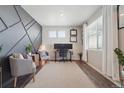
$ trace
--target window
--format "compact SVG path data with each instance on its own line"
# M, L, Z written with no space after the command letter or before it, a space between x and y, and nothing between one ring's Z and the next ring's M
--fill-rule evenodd
M58 38L65 38L65 31L58 31Z
M49 34L49 38L65 38L65 31L49 31L48 34Z
M57 31L49 31L49 38L56 38L57 37L56 32Z
M97 24L96 26L97 22L96 20L95 22L94 22L89 26L88 37L89 38L88 41L88 47L91 48L97 48L97 29L96 31L97 27Z
M97 26L98 32L98 48L102 48L102 24L103 20L102 22L102 16L98 18L97 22L98 28Z
M87 33L88 37L87 35L88 41L88 48L91 49L97 49L98 47L98 49L102 48L102 16L97 19L87 27L87 31L88 35Z

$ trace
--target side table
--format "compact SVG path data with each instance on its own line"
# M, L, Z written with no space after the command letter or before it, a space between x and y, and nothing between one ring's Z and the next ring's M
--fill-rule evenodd
M39 54L32 54L32 59L35 63L36 67L40 66L40 63Z

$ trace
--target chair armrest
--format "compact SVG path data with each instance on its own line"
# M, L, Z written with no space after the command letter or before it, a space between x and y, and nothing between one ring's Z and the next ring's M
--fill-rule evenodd
M29 62L27 63L31 62L32 64L32 60L30 59L16 59L17 61L16 62L20 63L21 62L26 63L24 62Z
M32 60L30 59L14 59L10 61L11 71L12 75L15 76L19 76L31 73L33 72L32 67ZM13 62L13 60L14 60L14 61Z

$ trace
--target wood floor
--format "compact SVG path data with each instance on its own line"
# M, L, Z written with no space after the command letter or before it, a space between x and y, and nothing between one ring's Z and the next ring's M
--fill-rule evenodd
M96 87L101 88L118 88L118 86L117 86L112 82L104 77L102 75L92 68L87 64L84 62L76 62L81 69L86 73L84 74L88 74L87 75L92 81L96 86Z

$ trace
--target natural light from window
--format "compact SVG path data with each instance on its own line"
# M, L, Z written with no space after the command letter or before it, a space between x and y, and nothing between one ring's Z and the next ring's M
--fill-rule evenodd
M49 38L56 38L57 36L56 31L49 31Z
M65 31L58 31L58 38L65 38Z
M100 17L90 24L87 28L87 34L88 44L88 48L91 49L101 49L102 47L102 16L100 16Z
M49 38L65 38L66 34L66 32L64 31L50 31L48 32L49 34Z

